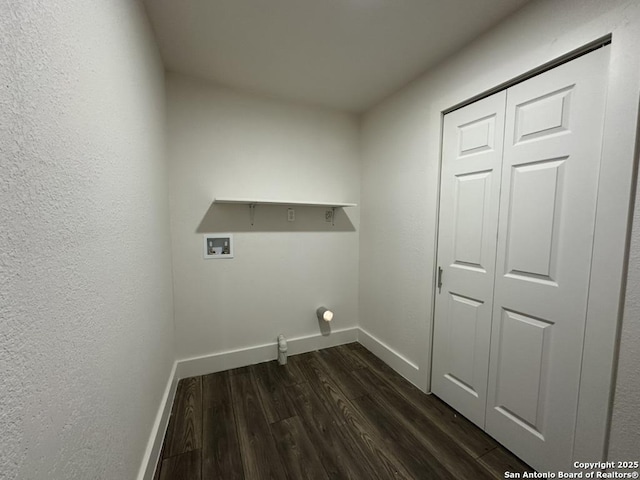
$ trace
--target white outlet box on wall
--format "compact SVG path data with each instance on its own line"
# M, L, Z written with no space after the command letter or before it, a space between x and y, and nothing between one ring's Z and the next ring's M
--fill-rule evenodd
M233 243L233 234L206 234L203 236L204 244L203 259L208 259L233 258L234 254Z

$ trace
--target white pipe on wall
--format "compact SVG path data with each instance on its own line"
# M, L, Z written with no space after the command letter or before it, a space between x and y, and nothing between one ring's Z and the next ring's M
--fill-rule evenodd
M282 333L278 337L278 361L279 365L285 365L287 362L287 342L285 337Z

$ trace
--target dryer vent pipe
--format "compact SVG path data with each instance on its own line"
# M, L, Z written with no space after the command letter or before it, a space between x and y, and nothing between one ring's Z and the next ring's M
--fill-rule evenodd
M328 322L332 321L334 315L332 311L327 308L323 306L317 308L316 312L318 319Z

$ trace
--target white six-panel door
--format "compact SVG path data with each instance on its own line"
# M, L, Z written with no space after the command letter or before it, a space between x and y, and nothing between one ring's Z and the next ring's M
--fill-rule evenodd
M593 240L609 49L605 47L507 89L503 152L491 172L501 171L501 182L494 195L499 196L499 208L491 209L494 220L485 217L490 210L480 209L481 188L474 189L475 209L460 210L457 182L462 171L452 170L457 154L447 143L452 132L463 139L459 118L476 111L476 103L445 116L438 263L445 268L442 291L437 294L434 332L433 391L538 470L568 470L572 456ZM495 258L495 265L481 267L492 280L475 281L489 285L481 293L492 292L488 299L469 287L473 281L461 282L450 272L460 260L469 268L471 263L456 256L455 245L476 245L479 212L483 219L481 228L497 234L497 243L489 241L490 234L483 230L481 250L486 258ZM486 412L479 412L483 389L479 382L483 368L487 377ZM468 401L472 390L477 394L478 402ZM486 305L493 312L485 319ZM476 175L490 171L482 166Z
M445 116L444 129L438 255L438 263L442 269L442 288L437 298L433 361L432 388L435 393L479 426L484 429L494 277L503 144L506 93L503 91Z

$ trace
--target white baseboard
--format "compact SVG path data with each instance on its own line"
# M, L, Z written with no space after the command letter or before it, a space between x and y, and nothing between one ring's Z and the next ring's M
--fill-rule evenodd
M180 379L209 374L273 360L277 357L277 348L275 343L233 350L230 350L203 356L195 357L179 360L176 375Z
M178 379L218 372L277 359L277 341L272 343L240 349L225 351L208 355L180 360L177 363L176 375ZM340 330L332 331L330 335L325 336L318 334L301 337L287 338L288 355L294 355L354 342L358 340L358 327L353 327Z
M167 428L172 407L176 393L178 380L176 374L177 366L177 362L174 362L153 426L150 437L137 478L139 480L152 480L160 456L162 445Z
M359 329L358 341L366 348L414 385L422 390L424 389L424 382L418 366L403 356L362 328Z
M358 338L358 327L350 328L332 331L329 335L325 336L321 335L314 335L294 338L287 341L288 347L288 354L293 355L300 354L345 344L356 342Z

